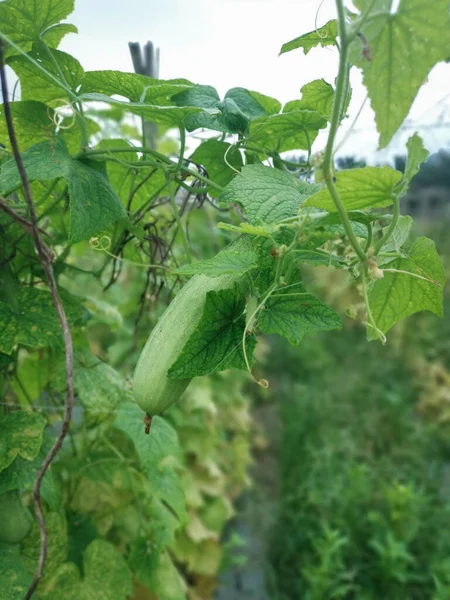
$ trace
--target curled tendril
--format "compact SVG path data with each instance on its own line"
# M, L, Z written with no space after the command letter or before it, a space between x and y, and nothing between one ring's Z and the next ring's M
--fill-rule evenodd
M76 118L76 114L70 102L63 98L57 98L50 101L47 106L47 113L49 118L54 124L54 125L60 129L69 129L75 124ZM70 116L65 116L58 111L58 109L69 109L71 112ZM67 124L63 125L64 120L70 118L70 120ZM54 112L50 114L50 108Z
M94 250L105 252L109 251L111 247L112 242L110 237L105 235L104 235L100 237L91 237L89 241L89 243Z

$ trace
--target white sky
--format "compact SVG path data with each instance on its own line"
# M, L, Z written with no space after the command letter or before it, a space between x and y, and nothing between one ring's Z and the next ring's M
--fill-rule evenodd
M128 41L145 43L148 39L161 49L160 78L184 77L196 83L214 85L221 96L231 87L240 86L273 96L283 102L300 97L300 87L311 80L321 78L333 84L337 71L337 50L330 47L313 49L306 57L300 49L278 57L278 52L284 42L314 29L319 0L75 0L75 10L67 20L78 27L79 34L66 36L59 49L70 53L79 59L85 70L113 69L132 72L133 68L128 48ZM440 119L450 123L450 63L436 65L428 81L416 99L408 120L421 134L428 149L433 152L443 147L450 149L450 126L439 129L425 127ZM387 150L375 154L378 142L371 109L368 101L354 130L340 151L341 155L354 154L368 158L370 162L387 159L397 153L403 153L406 141L415 129L402 130L394 138ZM365 94L359 71L352 68L353 97L350 107L350 116L337 139L342 139L364 100ZM325 0L317 16L317 25L321 26L336 15L334 0ZM321 150L326 139L323 133L316 142L314 150Z

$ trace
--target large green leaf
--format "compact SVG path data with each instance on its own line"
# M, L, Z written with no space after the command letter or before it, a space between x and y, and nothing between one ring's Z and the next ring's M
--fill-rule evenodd
M50 347L61 347L63 341L61 326L50 293L42 289L26 286L22 286L14 297L14 302L8 302L4 299L0 299L0 351L10 355L16 344L21 344L29 348ZM81 308L73 299L66 294L66 301L63 301L68 319L72 322L80 321L82 314Z
M169 377L180 379L185 379L231 368L246 369L242 345L242 339L245 326L244 310L245 306L245 298L241 296L233 289L226 289L215 292L208 292L202 316L196 328L174 363L168 371ZM254 335L249 335L246 341L246 350L250 361L256 342Z
M119 100L105 94L99 93L84 93L79 96L80 100L84 102L103 102L111 105L120 107L129 112L143 117L148 120L158 124L164 125L168 127L180 125L184 119L194 114L202 112L201 108L186 106L160 106L149 103L133 102L127 102Z
M14 56L9 59L8 64L18 75L20 82L22 100L32 100L47 103L53 100L63 98L67 93L27 58L30 57L40 64L43 68L64 85L69 86L73 91L77 88L83 77L84 71L79 61L67 53L52 49L43 50L43 44L35 44L27 56ZM61 71L65 81L62 80Z
M302 204L308 197L319 188L315 185L311 185L297 179L289 174L273 168L260 165L248 165L243 167L241 174L236 176L230 183L220 197L220 200L226 203L238 203L244 209L251 224L258 225L258 222L275 223L287 218L297 215Z
M61 600L61 590L64 590L64 600L125 600L133 595L133 585L130 571L120 552L111 544L98 538L90 544L84 553L83 564L83 579L78 568L74 563L65 563L57 568L53 575L47 580L45 590L40 597L44 600Z
M314 110L290 110L289 112L261 117L251 123L250 128L249 140L267 150L275 152L281 152L301 149L306 150L310 150L312 145L316 138L319 131L327 126L327 122L322 114Z
M263 333L283 335L293 345L298 345L306 334L321 331L325 331L342 328L342 323L340 317L332 308L323 303L320 299L306 292L297 292L295 290L273 295L267 302L258 319L258 326Z
M192 88L193 84L187 80L183 79L163 80L148 77L140 74L109 70L91 71L85 73L80 89L80 93L101 93L109 96L116 95L123 96L133 102L143 102L163 106L170 106L175 104L172 98L173 95Z
M302 35L284 44L280 50L280 54L286 53L299 48L302 48L305 55L313 48L319 45L323 47L336 44L337 32L337 20L330 20L323 26L311 32Z
M369 303L373 317L378 328L385 334L396 323L402 319L418 311L427 310L442 317L442 309L443 287L445 280L445 273L440 258L436 251L434 242L428 238L420 237L414 241L405 258L401 258L389 263L388 268L408 272L406 273L395 273L385 272L384 277L375 281L369 293ZM369 338L373 340L376 336L372 329L368 329ZM413 276L415 274L430 280L419 279Z
M43 40L51 47L57 47L63 36L70 32L78 32L75 26L66 23L60 24L59 22L67 17L74 10L74 0L4 0L0 5L0 30L24 50L29 50L33 43Z
M257 256L255 252L251 251L242 251L224 250L211 258L189 264L187 264L174 272L183 275L203 274L211 277L215 277L227 274L243 274L257 266Z
M352 210L390 206L393 202L395 188L401 178L401 173L387 166L382 167L367 167L340 171L336 175L336 187L342 202L347 210ZM306 200L305 205L325 209L331 212L337 212L337 209L326 187Z
M21 410L9 413L0 419L0 471L4 470L14 461L16 457L20 456L28 460L34 459L37 455L41 446L43 433L46 421L43 417L36 413Z
M242 167L243 163L241 154L235 146L230 148L230 144L213 139L201 143L191 156L191 160L205 168L209 178L220 186L225 187L232 179L235 173L229 165L239 171ZM211 196L216 197L221 193L212 188L208 191ZM224 158L227 152L226 163Z
M89 238L96 233L103 230L119 219L125 216L124 208L105 176L87 160L80 160L74 159L70 156L64 143L60 138L47 142L43 142L32 147L22 153L23 163L30 181L36 180L47 181L60 177L64 178L68 184L70 200L70 241L77 242ZM22 185L15 161L12 159L2 166L0 182L0 193L7 194Z
M222 121L220 112L218 106L220 102L220 98L215 88L211 86L201 85L196 84L190 89L177 94L173 98L177 105L181 107L199 107L205 109L205 112L201 112L192 115L186 118L185 123L186 128L189 132L199 128L206 128L218 131L226 132L227 128Z
M363 70L363 78L375 115L377 127L380 134L380 148L385 148L407 115L419 89L433 66L440 61L448 60L450 43L450 21L448 0L436 0L431 4L426 0L400 0L397 11L392 14L389 10L373 12L363 26L362 30L371 49L372 60L366 60L362 54L361 41L358 37L353 43L351 54L351 61Z

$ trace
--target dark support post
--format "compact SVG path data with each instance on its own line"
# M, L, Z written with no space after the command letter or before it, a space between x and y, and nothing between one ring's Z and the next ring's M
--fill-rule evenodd
M139 42L134 43L130 41L129 47L135 73L153 78L159 78L159 48L155 48L152 42L148 41L145 45L142 54ZM146 143L151 149L156 149L157 127L155 123L144 121L143 125L144 131L144 138Z

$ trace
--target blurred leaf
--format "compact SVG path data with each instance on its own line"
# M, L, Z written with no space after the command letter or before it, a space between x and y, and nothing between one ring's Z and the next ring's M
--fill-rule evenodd
M115 427L127 435L133 442L139 457L142 466L145 470L152 468L168 455L178 456L180 450L176 432L169 423L162 418L158 416L153 417L150 436L145 434L143 421L144 415L142 411L137 405L130 403L126 403L121 408L120 413L118 413L115 422Z
M0 419L0 472L12 463L17 456L21 456L25 459L30 460L34 459L37 455L41 446L43 433L46 421L43 417L36 413L21 410L8 413Z
M20 548L18 545L0 544L0 600L22 600L31 583L32 577L24 567L20 553Z
M329 121L331 117L334 95L334 91L333 86L328 83L323 79L318 79L305 84L300 90L302 95L301 100L294 100L286 103L283 109L283 113L299 110L305 110L316 111L325 117Z
M61 327L50 293L42 289L26 286L22 286L14 299L14 305L0 300L0 351L10 355L17 343L32 348L47 347L56 347L61 346L63 341ZM72 296L67 293L63 297L63 302L69 321L74 322L79 321L82 314L81 309ZM30 307L26 312L23 307Z
M58 567L48 580L45 591L41 595L42 600L59 600L61 596L61 590L64 590L64 600L98 600L102 597L106 600L125 600L132 596L133 588L131 574L123 557L113 545L105 541L99 539L92 542L85 551L83 562L83 578L81 578L78 568L72 563L66 563Z

